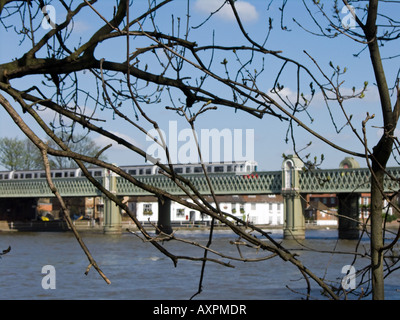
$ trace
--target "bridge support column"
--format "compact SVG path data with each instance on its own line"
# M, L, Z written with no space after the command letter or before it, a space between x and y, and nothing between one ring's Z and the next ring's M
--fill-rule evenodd
M284 239L305 239L305 221L302 202L299 194L285 194L284 197L285 223L284 221Z
M343 193L338 195L339 205L338 211L339 215L338 234L339 239L346 239L351 240L358 239L359 237L359 194L355 193Z
M301 197L299 191L299 171L302 170L303 164L299 158L291 155L284 160L282 167L283 170L282 175L282 194L284 198L284 239L305 239L305 223L304 212Z
M122 226L120 209L113 201L106 197L104 197L104 228L103 230L105 234L122 234ZM116 175L112 172L104 176L104 181L103 181L105 188L115 195L117 194L117 190Z
M159 197L158 202L158 224L157 224L159 231L160 233L160 231L167 234L172 234L173 231L171 225L171 200L166 198L160 199Z

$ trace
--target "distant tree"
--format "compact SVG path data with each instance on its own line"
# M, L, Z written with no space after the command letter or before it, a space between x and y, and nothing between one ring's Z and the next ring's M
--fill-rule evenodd
M5 137L0 139L0 164L8 170L31 170L44 169L44 165L42 159L39 149L28 139L20 139L16 137L12 138ZM88 156L93 157L100 152L101 148L90 138L86 135L77 135L66 139L67 145L70 145L72 150ZM50 156L49 159L50 167L54 169L75 168L77 167L76 163L72 160L64 157ZM51 140L45 142L51 147L58 148L55 142ZM107 159L105 154L100 154L98 159L105 160Z
M95 143L91 138L86 135L82 134L78 134L73 136L69 136L65 141L66 144L70 149L72 151L80 154L84 154L89 157L96 157L98 154L97 158L104 161L107 160L107 156L103 153L100 152L102 148ZM70 158L53 156L48 158L53 164L53 168L59 169L70 168L76 168L78 167L75 161ZM57 149L57 145L52 139L47 142L50 147Z
M19 139L15 137L11 138L3 137L5 138L0 138L0 164L9 170L29 170L38 169L43 167L42 161L40 161L40 154L38 150L32 142L28 139Z

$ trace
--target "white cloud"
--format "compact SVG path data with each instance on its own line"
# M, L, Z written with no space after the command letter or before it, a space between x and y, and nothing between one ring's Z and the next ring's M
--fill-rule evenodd
M112 144L112 150L126 150L126 146L121 145L114 141L104 136L100 135L93 139L96 144L102 147L104 147L110 144ZM128 135L117 132L110 131L110 133L111 133L138 147L141 147L136 140L129 136Z
M74 21L73 24L73 31L76 33L84 33L88 31L91 27L90 26L87 22L83 21ZM71 28L72 26L72 22L69 26Z
M256 21L259 16L257 11L255 7L250 3L246 1L239 1L241 0L235 2L235 6L240 17L243 22ZM201 12L209 14L217 10L221 7L225 0L197 0L195 4L195 9ZM226 21L231 21L236 20L232 9L227 2L216 14L216 16Z

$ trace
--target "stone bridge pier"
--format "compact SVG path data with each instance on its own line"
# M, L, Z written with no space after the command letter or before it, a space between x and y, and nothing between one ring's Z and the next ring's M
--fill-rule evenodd
M341 193L337 194L339 202L339 206L338 210L339 218L338 225L339 239L346 239L351 240L358 239L360 234L359 221L359 204L360 194L353 192L351 193ZM340 169L355 169L359 168L359 163L352 158L347 157L339 165Z
M359 202L360 194L354 193L342 193L338 195L339 205L338 212L339 216L338 227L338 235L339 239L343 239L354 240L359 238L360 229L359 226Z
M290 155L284 161L282 165L282 194L284 198L284 239L305 239L305 196L302 196L302 192L300 184L300 176L303 171L303 163L298 157ZM360 193L353 192L336 193L339 201L338 213L339 217L338 222L338 235L339 239L344 239L353 240L359 238L359 203ZM358 163L352 158L345 158L340 165L340 169L355 169L359 168Z
M291 155L285 159L282 165L282 194L284 198L284 231L283 229L285 239L305 239L305 222L304 207L302 197L300 196L299 181L299 175L303 167L302 161L298 158Z
M159 197L158 202L158 208L159 212L158 217L158 222L157 226L159 230L158 232L162 232L166 234L172 234L173 231L171 225L171 200L166 198L160 199Z
M104 206L104 234L122 234L122 221L120 208L111 200L105 196L103 196ZM113 194L117 196L117 175L110 171L104 176L103 183L104 187Z

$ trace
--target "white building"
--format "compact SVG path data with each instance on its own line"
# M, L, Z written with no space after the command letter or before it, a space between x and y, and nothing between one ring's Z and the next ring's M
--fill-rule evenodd
M231 214L239 218L250 222L256 225L275 225L273 226L283 225L284 217L283 199L281 195L249 195L243 196L234 195L232 196L217 196L221 211ZM136 216L139 221L144 222L150 221L156 223L158 220L158 202L156 197L147 196L145 197L131 197L129 201L132 209L135 205ZM204 222L211 221L211 217L205 215L200 212L184 206L175 202L171 202L171 223L185 223ZM214 206L211 196L205 198Z

